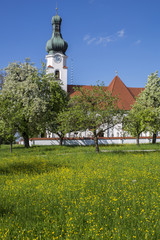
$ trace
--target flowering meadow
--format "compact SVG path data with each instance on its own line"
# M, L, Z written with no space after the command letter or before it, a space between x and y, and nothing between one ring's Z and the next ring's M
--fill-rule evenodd
M43 147L33 147L29 149L25 149L22 147L14 147L12 155L9 151L9 146L1 146L0 151L0 239L5 240L37 240L50 240L54 239L67 240L72 240L91 239L98 240L102 239L141 240L160 240L160 152L123 152L119 151L111 152L103 152L96 154L93 147L61 147L57 146ZM106 149L109 147L104 147L100 149ZM114 149L113 146L108 149Z

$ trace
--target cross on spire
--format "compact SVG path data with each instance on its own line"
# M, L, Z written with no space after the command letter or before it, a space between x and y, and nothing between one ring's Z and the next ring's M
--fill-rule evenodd
M58 8L58 4L56 0L56 17L58 14L57 15Z

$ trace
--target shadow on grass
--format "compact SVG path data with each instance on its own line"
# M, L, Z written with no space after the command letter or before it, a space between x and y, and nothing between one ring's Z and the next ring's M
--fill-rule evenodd
M42 151L52 151L62 149L60 150L65 149L71 148L70 149L82 148L95 147L93 146L89 146L85 145L87 146L81 145L61 145L63 146L57 145L43 146L35 145L28 148L23 147L25 146L17 145L13 145L13 154L14 154L16 150L16 154L19 149L20 153L22 151L30 152L35 151L35 153L37 149L37 152ZM6 152L6 151L10 153L10 146L8 145L4 145L1 147L0 145L0 151L2 152Z
M24 174L40 174L48 172L51 172L61 168L68 168L68 166L57 163L45 162L37 161L33 161L35 162L28 162L30 163L24 162L17 162L10 164L9 164L6 166L0 166L0 174L2 175L6 175L13 174L11 175Z
M3 204L0 204L0 217L5 217L5 216L13 214L14 206L10 204L9 205L8 203L6 207L6 203L4 207Z

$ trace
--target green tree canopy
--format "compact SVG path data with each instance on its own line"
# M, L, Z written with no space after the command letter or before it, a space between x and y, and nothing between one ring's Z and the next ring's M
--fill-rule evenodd
M59 113L65 109L68 103L69 97L67 93L62 89L61 84L54 80L54 78L52 74L44 74L41 79L42 79L41 84L41 95L43 99L43 100L46 104L46 110L44 114L43 115L43 120L45 129L43 130L47 130L50 132L58 133L59 131L59 123L57 120Z
M148 114L150 113L149 109L144 109L142 105L137 102L133 105L133 106L131 110L124 116L123 123L123 130L127 131L128 132L134 137L136 137L137 143L137 145L139 145L139 141L140 135L143 131L146 131L147 127L146 117L150 117L149 116Z
M1 90L4 83L5 76L5 72L2 70L0 70L0 90Z
M155 143L156 141L156 137L157 133L160 129L160 79L158 75L158 71L155 72L150 74L152 75L148 76L148 80L145 87L144 91L140 94L140 96L137 100L139 104L143 106L144 110L147 108L148 110L148 114L150 115L146 116L146 119L144 120L148 122L148 130L153 133L153 138L152 142Z
M1 101L7 101L7 105L3 109L5 113L11 116L13 112L14 118L12 118L12 124L22 136L24 140L25 147L29 147L29 137L32 137L43 131L46 128L49 121L53 122L57 112L60 111L65 94L60 85L54 78L52 74L46 75L43 67L43 71L39 72L37 68L27 59L24 63L18 62L13 62L5 69L6 73L5 80L1 94ZM3 115L3 118L8 117Z
M69 103L69 107L67 111L63 113L63 117L64 121L63 126L66 126L75 131L83 131L88 130L92 131L94 138L95 142L96 152L99 152L98 140L98 136L103 132L110 128L114 127L117 124L122 121L122 112L118 108L117 102L118 98L112 96L110 92L102 85L96 85L98 86L93 86L87 90L87 87L83 87L77 88L75 94L71 99Z

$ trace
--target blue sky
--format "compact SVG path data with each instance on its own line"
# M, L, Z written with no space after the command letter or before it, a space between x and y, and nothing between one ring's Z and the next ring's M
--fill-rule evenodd
M62 37L67 41L69 46L66 54L68 57L68 82L70 85L73 78L73 84L79 84L94 85L99 80L108 85L114 77L117 69L118 75L125 84L129 87L144 87L148 76L153 72L160 69L160 16L159 12L160 6L160 0L83 0L79 1L75 0L29 0L25 1L21 0L10 0L1 2L0 27L1 31L0 44L0 68L7 66L9 62L15 61L22 61L29 56L38 68L41 64L41 60L45 61L45 57L46 53L45 48L46 43L51 37L52 32L51 17L55 15L56 1L58 5L58 13L62 18ZM71 74L71 68L73 68L73 74Z

